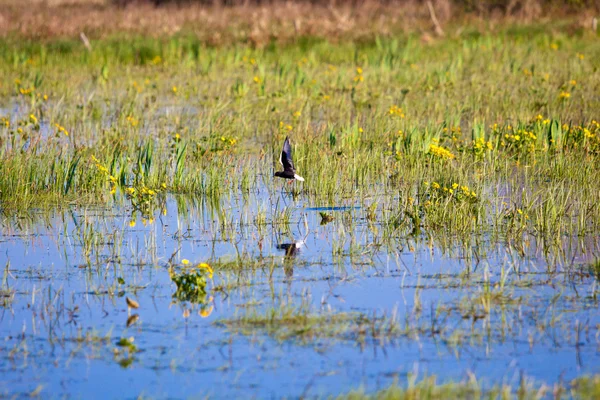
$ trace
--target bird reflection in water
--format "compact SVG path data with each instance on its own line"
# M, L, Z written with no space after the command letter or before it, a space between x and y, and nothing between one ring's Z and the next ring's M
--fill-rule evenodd
M295 258L300 251L300 249L305 245L304 240L299 242L289 243L282 243L277 245L277 249L285 251L284 262L284 271L287 278L291 278L293 275L293 258Z

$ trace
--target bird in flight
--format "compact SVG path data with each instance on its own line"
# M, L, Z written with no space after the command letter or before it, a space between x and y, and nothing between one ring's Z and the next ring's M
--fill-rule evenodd
M292 180L304 181L304 178L296 174L292 159L291 147L289 142L289 138L287 136L284 142L282 151L279 160L282 165L284 170L275 172L274 176Z

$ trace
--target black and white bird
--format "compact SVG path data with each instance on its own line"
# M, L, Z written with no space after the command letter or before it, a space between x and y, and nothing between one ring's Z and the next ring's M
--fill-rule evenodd
M304 181L304 178L300 176L296 173L292 159L292 154L288 136L284 142L282 151L279 160L282 165L284 169L283 171L278 171L274 173L274 176L292 180Z
M292 258L296 256L300 250L305 244L304 240L299 242L291 243L282 243L277 245L277 249L286 251L285 252L285 256L288 257Z

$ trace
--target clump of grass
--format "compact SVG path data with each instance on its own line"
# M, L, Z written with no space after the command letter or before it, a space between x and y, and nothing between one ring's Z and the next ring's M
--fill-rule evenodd
M499 398L538 399L548 396L559 398L563 396L585 399L597 398L600 393L600 376L594 375L575 379L567 384L561 384L549 385L541 383L522 377L519 384L515 386L505 384L486 387L484 380L477 379L474 375L470 375L468 379L462 382L437 383L437 378L433 376L417 379L415 375L410 374L406 387L395 383L388 387L372 393L368 393L360 389L335 397L339 399L355 400L378 399L417 399L421 398L436 399L444 399L451 398L458 399Z
M362 343L367 340L385 340L400 334L399 328L396 321L392 318L370 316L359 313L317 313L311 312L305 307L282 306L269 309L263 313L252 311L240 317L229 319L219 320L216 324L236 333L247 335L254 335L257 330L269 335L280 341L289 340L298 340L305 343L312 342L322 339L350 340Z
M0 305L3 307L10 307L14 299L15 293L15 291L11 289L0 289Z

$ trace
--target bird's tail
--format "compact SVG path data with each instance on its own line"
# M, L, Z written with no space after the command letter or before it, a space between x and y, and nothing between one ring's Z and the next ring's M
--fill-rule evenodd
M304 178L296 174L294 174L294 178L299 181L302 181L303 183L304 179Z

